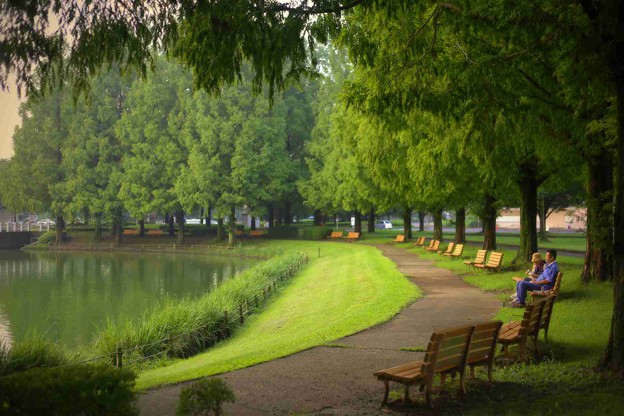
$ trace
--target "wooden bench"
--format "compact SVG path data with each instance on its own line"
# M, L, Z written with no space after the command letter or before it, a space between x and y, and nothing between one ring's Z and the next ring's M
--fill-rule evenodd
M415 243L413 243L413 246L417 247L421 247L423 246L425 241L425 237L419 237Z
M492 252L486 264L474 264L474 266L485 270L496 270L500 269L502 262L502 260L504 253L500 252Z
M492 368L494 360L498 338L503 321L493 321L475 325L475 329L473 333L467 358L467 364L470 368L470 378L475 378L474 373L474 367L479 366L487 366L488 381L492 383Z
M123 235L138 235L140 234L140 230L134 229L124 229L123 231Z
M436 252L437 252L439 248L440 242L439 240L434 240L434 242L431 246L426 248L427 251Z
M428 246L425 246L424 244L424 240L422 246L422 247L426 249L427 250L431 248L437 240L433 239L431 239Z
M244 235L244 231L239 229L236 229L235 232L235 236L239 236L239 237Z
M400 234L396 236L396 239L391 242L391 244L398 243L404 243L405 241L405 235L401 234Z
M349 241L354 241L359 239L360 237L360 233L358 232L348 232L348 235L344 237L343 238Z
M161 229L151 229L147 231L147 235L154 236L159 235L163 235L163 230Z
M529 291L528 294L532 297L533 301L537 298L543 297L547 297L551 295L559 296L559 292L563 273L559 272L556 278L555 283L552 288L553 289L547 290L543 290Z
M464 244L457 244L456 246L455 244L454 250L450 253L444 253L443 252L444 256L449 256L452 258L450 259L457 258L458 258L463 254Z
M327 237L327 239L331 239L333 240L338 239L342 239L343 237L343 232L339 231L335 231L331 232L330 236Z
M262 237L266 234L264 234L264 231L260 230L251 230L249 233L249 237L255 238L258 237Z
M502 327L500 332L498 342L503 345L501 352L508 356L508 349L510 345L517 344L521 355L525 356L527 351L527 341L529 336L533 338L536 353L538 350L537 343L537 339L541 323L542 314L546 303L545 298L533 304L527 305L523 317L522 321L514 321L507 324Z
M487 250L478 250L474 261L464 261L464 264L470 266L474 266L478 264L484 265L483 264L485 263L485 259L487 254Z
M539 329L544 331L544 338L546 342L548 342L547 335L549 327L550 321L552 316L555 300L556 302L557 296L555 295L549 295L544 301L544 305L541 317L541 320Z
M448 244L446 251L442 251L440 250L439 249L438 254L445 255L448 253L450 253L453 251L455 244L456 243L452 242Z
M475 326L466 327L436 332L432 335L423 361L418 361L375 372L374 376L385 384L385 391L381 407L387 404L389 392L389 382L391 381L403 384L405 388L403 402L409 404L409 387L415 385L420 386L420 390L424 392L426 404L432 408L431 396L433 389L433 382L435 374L459 373L460 377L458 393L461 397L466 392L463 381L468 352Z

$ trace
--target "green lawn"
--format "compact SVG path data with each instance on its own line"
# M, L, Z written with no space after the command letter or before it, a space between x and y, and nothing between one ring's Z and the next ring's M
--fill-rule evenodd
M613 287L611 283L595 283L583 285L580 277L584 259L558 256L559 269L564 273L560 296L555 305L549 333L549 345L540 337L540 344L546 353L539 361L527 364L497 366L494 372L495 383L491 385L481 382L468 382L469 393L465 400L458 402L451 400L441 404L442 413L456 414L461 407L462 414L487 415L491 414L516 415L532 414L615 415L624 414L624 386L620 383L601 380L593 371L605 347L608 337L613 304ZM463 276L465 281L484 290L494 291L501 300L508 300L508 295L513 293L515 286L511 279L514 275L520 275L525 268L521 265L514 270L505 270L499 273L492 273L470 270L459 261L452 261L435 254L426 253L421 249L411 249L428 258L435 259L439 267L450 269ZM521 319L522 310L505 307L498 312L497 317L505 322ZM474 257L477 247L467 247L464 257ZM505 252L503 266L508 265L512 252ZM485 379L482 372L479 378Z
M272 241L253 244L243 248L245 254L267 254L289 250L302 250L308 252L311 261L260 313L252 317L228 340L197 356L164 367L147 370L139 374L137 385L138 389L173 383L234 370L281 357L335 340L387 320L420 295L418 289L397 270L395 265L375 248L357 244L341 243L290 241Z

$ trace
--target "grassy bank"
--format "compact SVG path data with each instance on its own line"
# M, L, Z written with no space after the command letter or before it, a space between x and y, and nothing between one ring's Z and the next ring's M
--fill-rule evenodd
M357 244L291 241L260 242L247 248L247 252L262 253L287 250L299 250L307 252L310 258L309 265L285 287L279 297L267 304L261 313L253 317L229 339L206 352L186 360L180 360L168 366L145 371L139 375L136 386L140 389L187 380L234 370L281 357L335 340L387 320L419 295L418 289L400 274L394 264L374 248Z
M611 414L615 415L624 413L624 386L619 383L602 380L593 372L607 343L613 304L613 287L611 283L595 283L583 285L580 277L584 259L559 256L558 261L560 269L564 273L560 296L556 303L550 327L548 345L540 335L540 345L545 353L537 362L507 366L497 366L494 372L495 384L468 383L469 394L461 404L462 414L486 415L493 414L513 415L520 414ZM450 269L463 276L465 281L484 290L496 293L501 300L507 300L516 287L510 278L521 274L526 267L519 266L516 270L506 269L498 273L487 273L470 270L459 261L441 259L439 255L426 253L421 249L412 249L424 257L435 259L439 267ZM506 322L521 319L522 310L502 306L496 317ZM456 414L460 404L452 401L442 404L445 413ZM474 258L477 247L466 247L465 258ZM508 265L512 253L506 252L503 266Z

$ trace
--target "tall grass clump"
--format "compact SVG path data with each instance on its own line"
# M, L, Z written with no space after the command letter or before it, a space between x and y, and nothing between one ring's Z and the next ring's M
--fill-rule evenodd
M34 334L29 334L24 340L16 341L11 347L8 343L0 342L0 376L5 376L14 373L37 367L55 367L65 365L71 361L71 357L66 355L63 348L56 343L45 339L41 336Z
M166 301L163 306L146 311L138 322L108 323L95 342L95 348L97 355L113 357L117 348L121 348L128 363L167 357L186 357L199 353L230 334L240 324L239 313L241 305L246 313L251 312L264 297L267 289L293 275L307 262L307 254L299 252L290 252L268 260L246 270L236 277L224 283L209 293L195 300Z

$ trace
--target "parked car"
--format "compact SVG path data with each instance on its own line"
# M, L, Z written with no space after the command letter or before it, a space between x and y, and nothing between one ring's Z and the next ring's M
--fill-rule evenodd
M200 219L196 218L190 218L185 220L186 224L199 224L201 223Z
M381 220L375 224L375 228L380 229L391 229L393 228L392 223L388 220Z
M50 225L53 226L56 224L55 221L48 219L42 219L38 221L37 222L38 225L45 224L47 224L49 222Z

